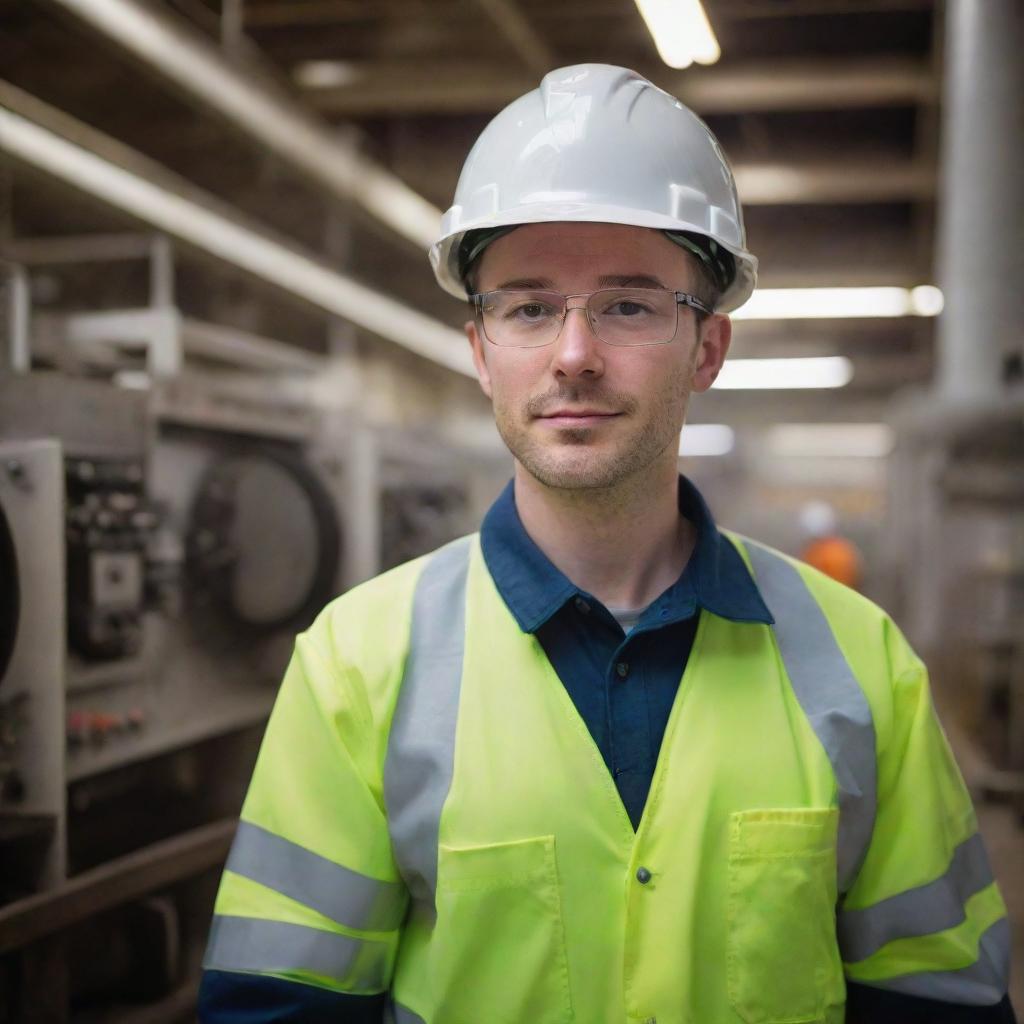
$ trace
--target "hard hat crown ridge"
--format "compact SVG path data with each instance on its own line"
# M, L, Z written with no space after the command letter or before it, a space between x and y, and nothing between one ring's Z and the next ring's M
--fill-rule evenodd
M729 164L710 130L685 105L633 71L609 65L581 64L548 72L537 89L513 101L488 124L467 156L451 208L443 215L441 237L429 253L438 281L445 290L461 298L467 295L459 258L460 245L468 232L550 221L606 222L702 235L727 250L735 259L736 274L725 289L718 307L724 311L735 309L749 297L756 280L756 259L746 251L742 214Z

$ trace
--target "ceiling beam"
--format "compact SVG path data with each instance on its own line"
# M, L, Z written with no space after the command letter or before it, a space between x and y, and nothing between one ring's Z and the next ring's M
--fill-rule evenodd
M758 62L731 68L711 67L674 72L658 67L636 69L701 114L743 113L769 111L850 109L929 104L936 100L936 83L925 60L898 58L847 59ZM333 117L400 116L415 114L493 113L537 85L536 74L485 65L448 62L412 65L403 63L345 64L346 85L306 90L307 101L320 112Z
M283 237L136 152L7 83L0 80L0 151L15 159L270 286L355 325L454 372L471 377L476 376L462 334L447 325L336 270L328 261Z
M538 34L519 8L515 0L475 0L515 50L525 65L535 74L541 77L556 66L556 58L544 38Z
M920 162L860 159L801 164L766 164L740 163L733 166L740 199L745 206L764 205L850 204L870 203L915 202L933 198L935 193L935 170L930 166Z
M135 0L49 0L86 23L172 83L203 108L215 112L248 137L277 156L329 194L358 205L378 221L422 249L430 245L437 237L442 213L385 168L365 157L354 145L333 133L329 126L258 68L242 61L229 61L216 45L182 19Z

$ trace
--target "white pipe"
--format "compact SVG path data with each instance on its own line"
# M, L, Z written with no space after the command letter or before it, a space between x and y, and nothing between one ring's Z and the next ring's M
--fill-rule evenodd
M426 251L439 234L441 212L394 175L332 136L328 127L265 77L237 69L209 40L169 16L131 0L53 0L159 72L337 196L357 203L378 220Z
M939 197L937 263L947 305L937 327L938 392L950 402L988 404L1002 391L1002 358L1019 346L1024 312L1024 246L1024 194L1019 173L1024 157L1024 7L1019 0L950 0L946 8L945 81L943 99L942 177Z
M339 316L453 371L475 378L467 343L458 331L393 299L379 293L256 230L237 224L223 215L169 191L86 150L11 111L0 108L0 148L39 169L123 211L164 232L311 303L330 314Z

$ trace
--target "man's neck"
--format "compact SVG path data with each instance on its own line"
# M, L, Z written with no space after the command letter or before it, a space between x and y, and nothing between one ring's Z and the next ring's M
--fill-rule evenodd
M639 609L645 607L679 578L696 544L696 528L678 512L678 476L674 465L651 467L650 473L607 490L560 490L544 486L517 464L515 480L516 509L528 534L554 565L579 588L592 594L608 607Z

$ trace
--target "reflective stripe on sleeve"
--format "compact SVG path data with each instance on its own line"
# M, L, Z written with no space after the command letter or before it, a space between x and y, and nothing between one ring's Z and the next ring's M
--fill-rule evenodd
M923 971L880 979L855 979L860 983L912 996L953 1003L980 1006L996 1005L1006 994L1006 980L1008 976L1011 939L1009 920L1005 916L988 928L980 937L977 962L961 969L950 971Z
M396 1002L395 1002L391 1008L393 1024L426 1024L423 1018L408 1008Z
M259 826L243 820L239 824L226 865L226 869L276 891L349 928L366 931L387 931L397 929L402 922L407 902L406 888L400 883L377 880L344 867Z
M365 940L293 923L217 914L213 920L209 942L203 966L208 970L247 971L263 974L305 972L336 981L347 992L374 993L384 991L388 983L392 954L392 943Z
M838 892L845 893L853 883L870 842L877 808L877 774L875 733L869 704L836 640L825 615L796 568L782 556L744 538L758 584L775 619L774 630L781 655L795 695L831 763L838 787L839 819L837 850Z
M994 881L981 836L976 833L957 847L945 874L931 882L895 895L864 908L840 911L837 926L843 960L848 963L864 960L888 943L897 939L917 937L939 932L954 927L966 919L965 905L968 899Z
M450 788L454 767L455 735L463 667L466 585L472 537L463 538L444 546L427 561L414 592L409 652L404 677L392 721L384 769L384 794L390 833L397 863L415 901L433 909L437 874L438 840L441 812Z

